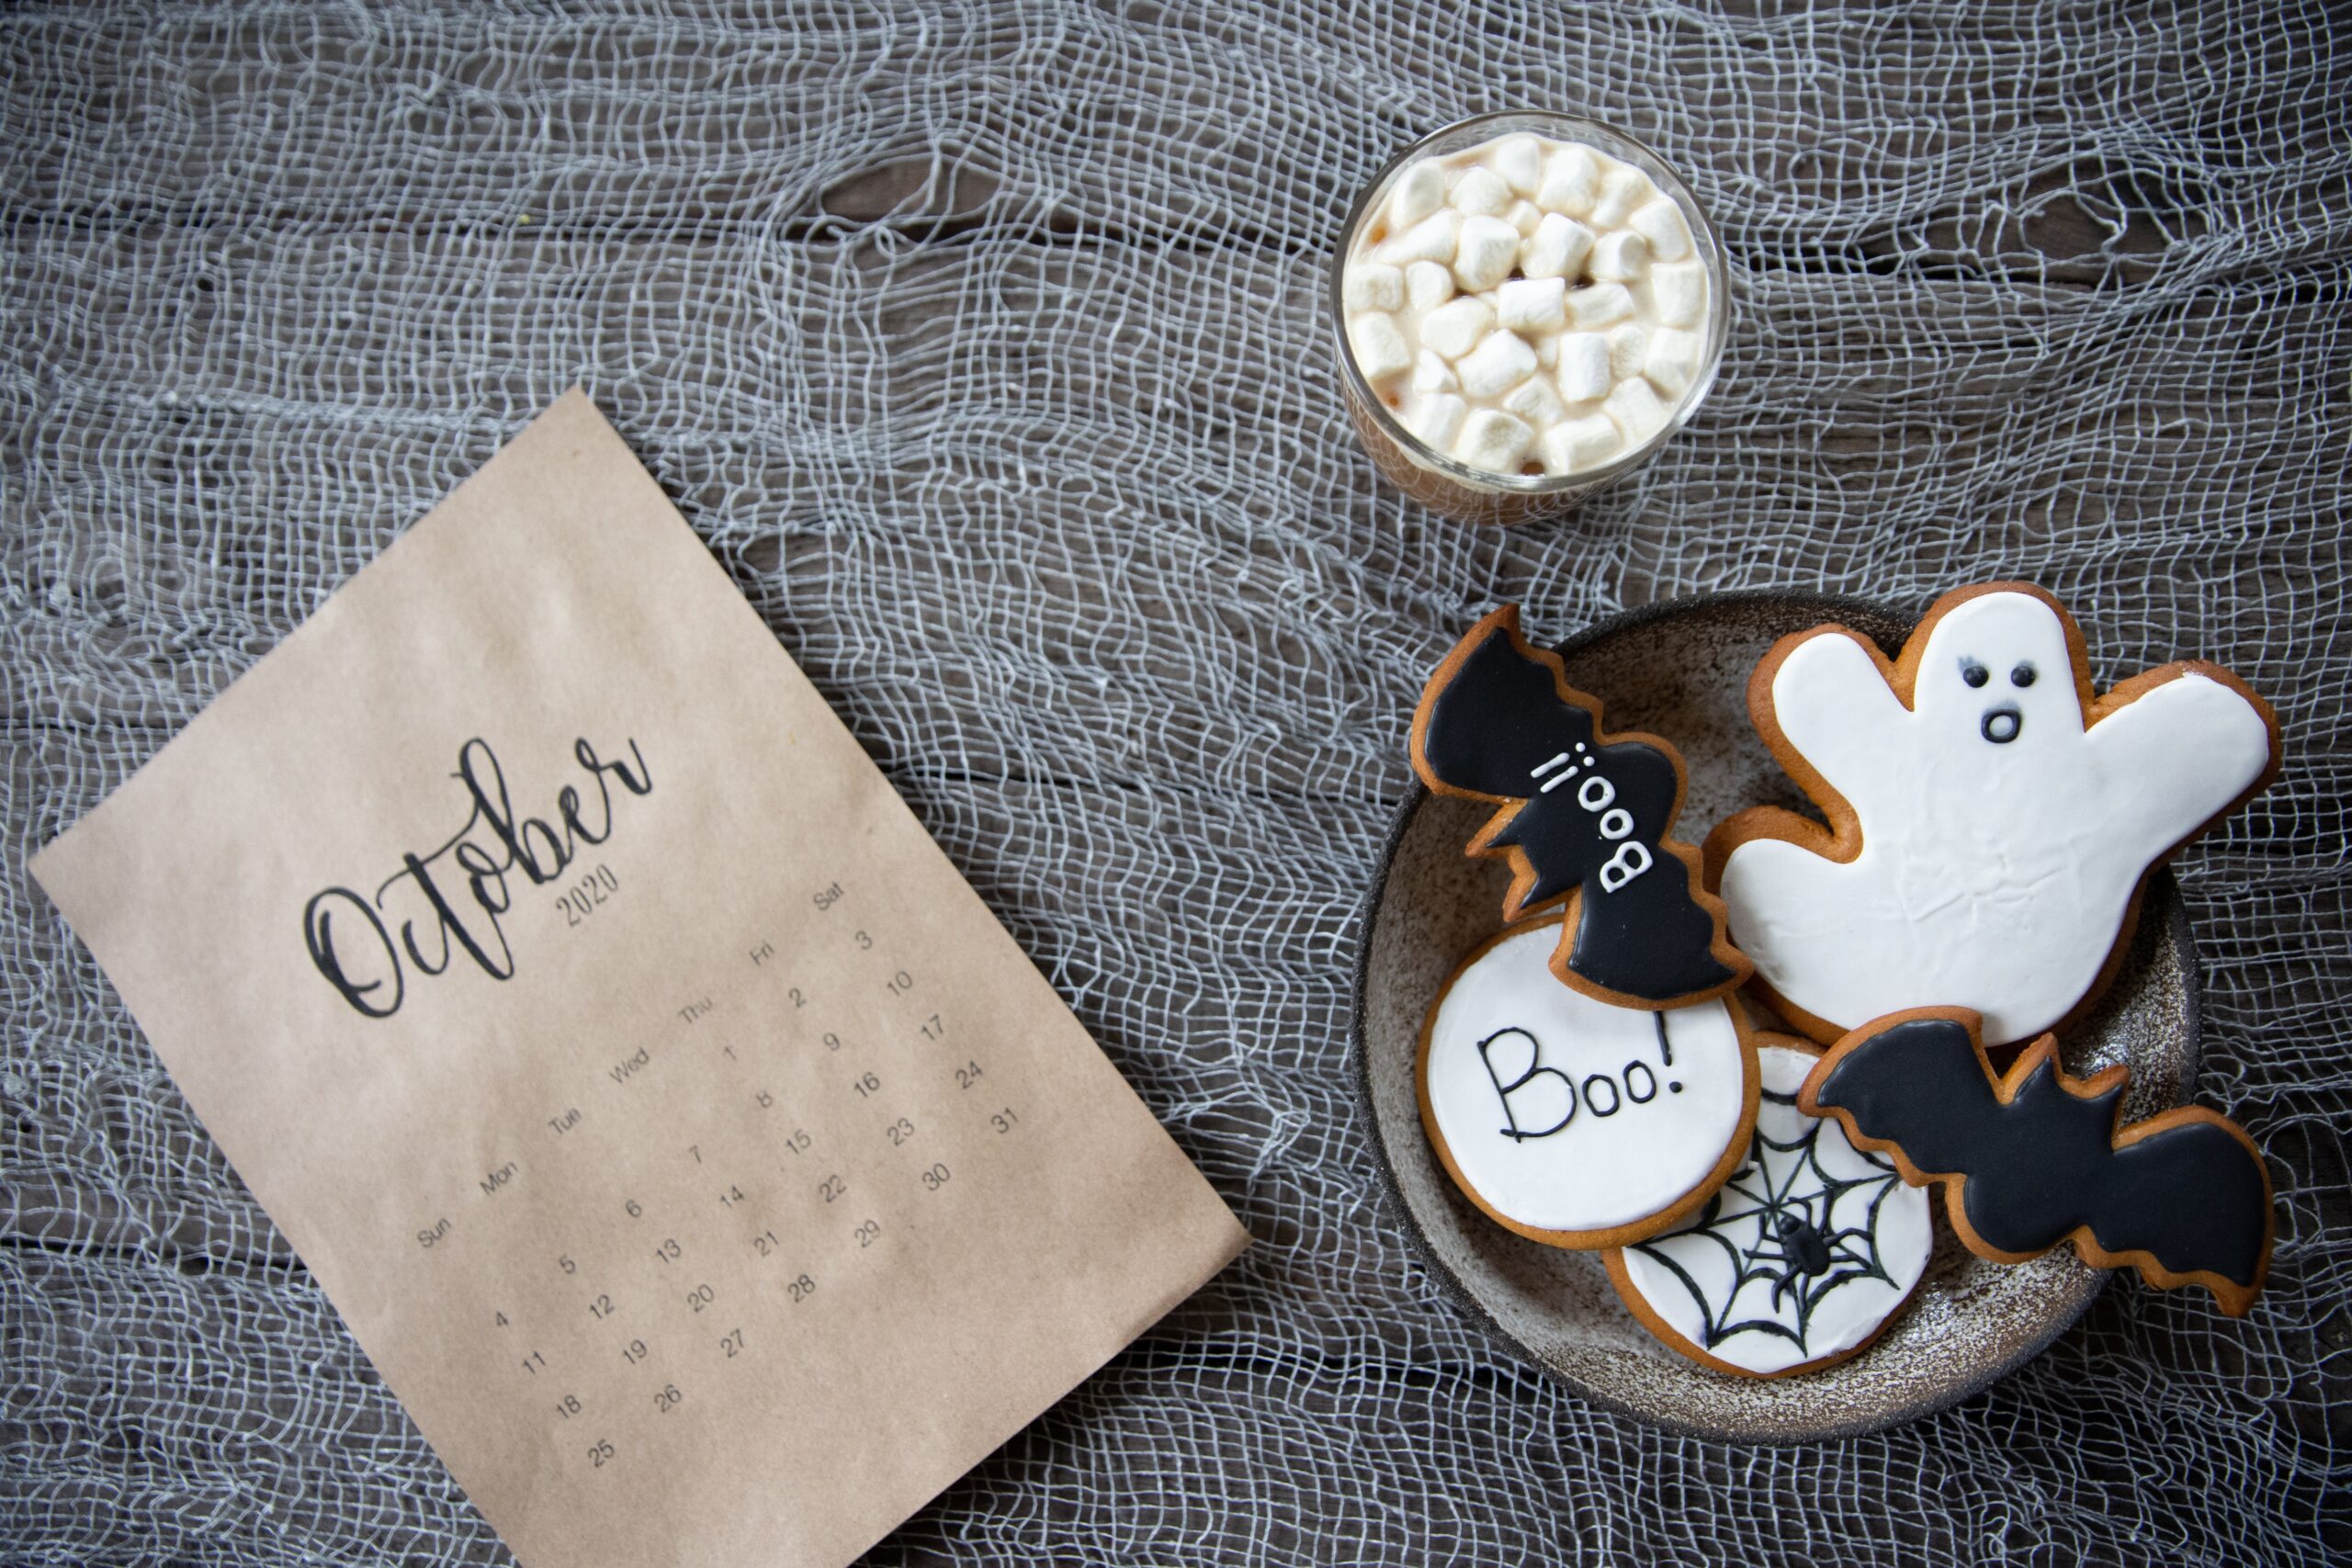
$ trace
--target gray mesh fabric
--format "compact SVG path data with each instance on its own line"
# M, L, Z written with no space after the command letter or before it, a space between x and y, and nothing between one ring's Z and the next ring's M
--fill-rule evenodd
M79 816L570 381L582 380L890 776L1260 1239L1239 1264L883 1545L878 1561L1822 1562L1887 1560L2314 1563L2352 1551L2342 1452L2352 1410L2346 939L2347 302L2352 302L2352 71L2322 5L1721 12L1705 6L1228 6L1190 21L1153 6L17 6L0 17L0 677L6 1246L0 1249L0 1559L19 1563L477 1562L503 1559L22 869L27 853ZM1403 729L1424 669L1476 609L1521 598L1538 634L1561 635L1610 608L1703 588L1800 582L1925 602L1986 575L2030 575L2076 606L2106 677L2183 652L2225 660L2278 701L2291 755L2281 784L2184 863L2209 981L2204 1091L2270 1151L2283 1231L2270 1292L2251 1318L2122 1283L2050 1352L1993 1392L1905 1431L1812 1450L1746 1451L1660 1435L1596 1412L1498 1352L1447 1303L1383 1212L1341 1067L1351 913L1406 774ZM1737 325L1714 400L1663 460L1576 518L1507 536L1434 520L1376 483L1340 414L1320 312L1324 260L1350 196L1399 142L1465 112L1520 105L1581 109L1645 135L1690 175L1731 247Z

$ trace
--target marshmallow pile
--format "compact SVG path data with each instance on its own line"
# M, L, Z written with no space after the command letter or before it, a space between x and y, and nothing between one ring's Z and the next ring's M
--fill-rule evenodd
M1591 470L1645 445L1662 430L1702 368L1710 304L1707 272L1681 209L1640 169L1584 145L1518 133L1406 167L1381 209L1364 220L1341 272L1349 342L1363 377L1418 441L1464 464L1498 473L1565 475Z

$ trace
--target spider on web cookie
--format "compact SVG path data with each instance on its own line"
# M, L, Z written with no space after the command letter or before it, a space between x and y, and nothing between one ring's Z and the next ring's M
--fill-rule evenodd
M1928 1192L1906 1184L1894 1161L1854 1146L1838 1122L1805 1112L1797 1097L1822 1052L1808 1042L1768 1033L1758 1038L1761 1099L1747 1156L1697 1215L1680 1228L1603 1255L1611 1280L1629 1310L1665 1344L1705 1366L1737 1375L1775 1378L1820 1370L1861 1352L1900 1314L1923 1278L1933 1248Z
M2079 1015L2114 978L2150 872L2269 783L2278 770L2278 726L2269 705L2230 672L2206 662L2172 662L2094 696L2081 631L2054 597L2026 583L1998 582L1955 589L1938 601L1892 663L1863 636L1833 623L1781 639L1753 672L1747 694L1752 719L1770 750L1826 818L1827 828L1775 807L1743 811L1716 829L1705 844L1708 884L1726 906L1731 938L1755 966L1756 984L1784 1017L1824 1044L1871 1019L1918 1006L1962 1006L1982 1014L1988 1043L2022 1041Z

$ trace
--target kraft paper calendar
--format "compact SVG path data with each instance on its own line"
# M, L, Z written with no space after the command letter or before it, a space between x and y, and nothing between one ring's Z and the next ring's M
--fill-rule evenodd
M587 399L573 391L340 591L93 813L35 859L34 873L99 960L194 1107L473 1500L529 1568L602 1562L842 1562L863 1551L1160 1317L1247 1245L1237 1222L929 837Z

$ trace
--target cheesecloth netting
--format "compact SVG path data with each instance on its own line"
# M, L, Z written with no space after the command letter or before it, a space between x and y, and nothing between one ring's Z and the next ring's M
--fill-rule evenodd
M1247 1258L882 1546L877 1560L2314 1562L2352 1551L2343 1467L2352 1322L2346 852L2347 299L2352 294L2352 73L2327 6L1799 7L1235 5L1190 19L1155 6L27 6L1 17L0 678L5 678L5 1219L0 1267L0 1557L13 1562L498 1562L504 1558L215 1149L22 865L567 384L582 379L807 670L1260 1240ZM2278 701L2291 755L2281 784L2183 864L2209 984L2204 1099L2238 1115L2273 1156L2283 1232L2269 1293L2249 1320L2123 1283L2044 1357L1984 1397L1892 1436L1791 1451L1725 1450L1604 1416L1499 1353L1442 1298L1382 1209L1342 1071L1351 915L1406 773L1403 728L1425 668L1477 608L1514 597L1549 637L1617 606L1703 588L1800 582L1902 599L1985 575L2032 576L2078 608L2105 676L2187 652L2224 660ZM1324 258L1351 192L1400 141L1468 111L1525 105L1581 109L1646 137L1689 173L1731 246L1737 326L1713 402L1660 463L1576 519L1505 536L1434 520L1377 483L1341 417L1320 318Z

